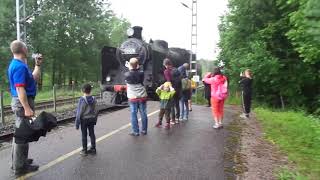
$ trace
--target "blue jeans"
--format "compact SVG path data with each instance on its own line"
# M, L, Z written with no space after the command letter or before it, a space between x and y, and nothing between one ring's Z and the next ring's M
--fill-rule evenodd
M189 111L188 99L187 101L185 98L181 98L179 102L180 108L180 118L183 119L188 119Z
M131 114L131 119L132 131L135 133L139 133L139 127L137 115L138 111L139 110L142 121L142 131L146 133L147 131L148 121L146 109L146 102L142 102L138 101L139 102L129 102Z

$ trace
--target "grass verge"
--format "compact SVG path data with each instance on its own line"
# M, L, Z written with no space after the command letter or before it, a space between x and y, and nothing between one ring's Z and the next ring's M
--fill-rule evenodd
M306 115L305 113L301 112L288 111L284 112L280 111L275 111L265 108L257 108L253 111L255 111L257 118L261 123L267 139L273 143L279 146L281 150L287 154L290 161L292 161L296 166L298 172L293 172L287 169L283 169L279 171L277 177L282 180L293 179L307 179L314 180L320 178L320 120L314 117Z

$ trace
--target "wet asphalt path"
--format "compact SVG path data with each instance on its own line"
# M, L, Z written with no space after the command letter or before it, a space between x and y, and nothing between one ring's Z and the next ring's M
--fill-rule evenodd
M87 180L167 180L212 180L220 180L225 179L224 168L224 158L223 158L226 134L226 130L215 130L211 127L213 125L210 108L199 106L193 106L193 112L190 113L189 121L176 125L169 130L155 128L153 127L157 120L158 102L148 102L148 114L153 113L149 118L149 130L147 136L133 137L128 135L132 128L128 126L130 113L128 108L124 109L108 114L100 116L96 128L96 134L97 138L104 136L97 144L97 155L93 156L81 157L75 150L81 146L81 136L80 131L76 131L72 123L65 125L59 129L52 132L45 138L41 138L39 142L30 144L30 156L41 166L46 168L27 178L31 180L76 180L80 179ZM9 169L10 155L10 147L0 151L0 180L13 179ZM236 112L231 109L226 109L226 124L229 123Z

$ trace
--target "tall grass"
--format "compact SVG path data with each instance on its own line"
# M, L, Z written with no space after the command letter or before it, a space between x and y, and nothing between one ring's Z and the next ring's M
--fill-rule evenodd
M300 179L308 179L312 180L319 179L320 175L320 119L307 115L303 112L289 111L277 111L265 108L257 108L253 111L255 111L258 120L262 123L263 129L266 134L266 138L273 143L278 145L282 151L288 155L290 161L292 161L297 167L298 172L283 171L279 173L279 179L286 179L285 176L295 176Z

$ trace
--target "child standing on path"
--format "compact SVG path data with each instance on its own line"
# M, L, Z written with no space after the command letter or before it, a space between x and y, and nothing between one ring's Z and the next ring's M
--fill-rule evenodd
M85 84L82 89L84 96L83 96L79 99L79 103L77 108L76 119L76 129L78 130L80 125L81 126L82 138L82 144L83 148L81 152L79 153L84 156L85 156L89 153L94 154L96 154L96 139L94 129L95 124L96 126L97 118L96 101L94 97L95 96L91 96L91 92L92 86L89 84ZM89 131L89 134L91 142L91 147L89 151L87 151L87 131Z
M206 75L203 81L211 86L211 104L213 116L215 121L215 125L213 125L213 128L217 129L221 127L223 127L222 123L224 112L223 113L225 99L227 98L228 92L227 88L228 88L227 78L223 75L222 74L219 68L215 68L213 74L209 73Z
M138 136L140 135L139 131L139 127L137 115L138 111L139 111L141 116L142 122L142 127L141 134L143 135L147 135L147 131L148 121L146 109L147 94L144 84L143 86L144 76L144 72L140 71L139 68L139 60L136 58L131 58L129 61L129 72L125 72L125 81L127 85L127 96L129 100L130 109L131 113L131 118L132 132L128 135L134 136Z
M159 120L155 127L161 127L162 125L162 121L164 114L166 119L166 124L165 128L168 129L170 129L170 117L171 109L173 106L173 99L175 94L175 90L173 89L171 83L169 82L164 83L164 84L157 88L156 93L158 94L160 101L160 105Z
M242 90L242 100L243 114L240 115L240 117L245 119L249 118L250 111L251 107L252 91L252 82L253 84L252 74L250 69L246 69L243 75L243 73L240 74L240 79L239 83Z

